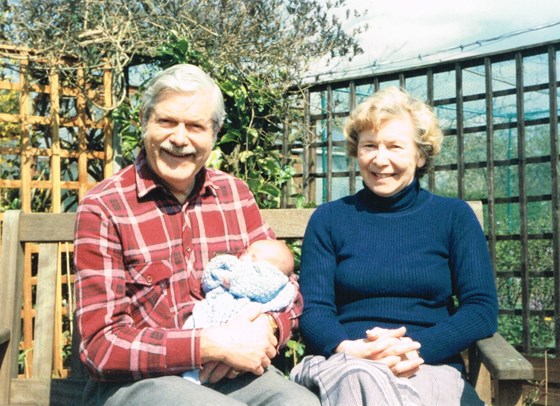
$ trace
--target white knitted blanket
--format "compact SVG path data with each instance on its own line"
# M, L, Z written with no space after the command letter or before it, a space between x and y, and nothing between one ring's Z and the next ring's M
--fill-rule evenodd
M197 303L194 307L192 316L187 321L184 327L196 328L211 327L225 324L251 302L262 303L262 312L275 311L280 311L290 304L296 293L294 285L290 283L287 276L274 266L266 262L252 262L242 261L232 255L221 255L212 259L202 275L202 288L206 294L205 299Z

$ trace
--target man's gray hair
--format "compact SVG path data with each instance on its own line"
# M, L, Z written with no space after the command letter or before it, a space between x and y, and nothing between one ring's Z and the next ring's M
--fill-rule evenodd
M177 64L157 74L148 84L143 94L141 110L142 116L142 134L144 135L147 123L161 95L166 92L173 92L190 95L200 91L206 92L210 92L214 100L214 106L212 120L213 124L214 138L222 127L225 116L225 109L223 97L219 87L211 77L198 67L190 64Z

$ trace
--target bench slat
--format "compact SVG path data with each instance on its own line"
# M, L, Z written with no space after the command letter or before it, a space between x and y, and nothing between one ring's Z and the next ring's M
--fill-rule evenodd
M295 238L302 238L304 234L307 223L314 209L265 209L261 211L263 219L274 231L278 239Z
M12 379L11 384L11 405L50 405L51 379L44 379L32 378L30 379Z
M31 214L22 214L19 237L21 241L48 242L60 242L73 241L74 233L75 213L62 213L58 214L44 213L35 213ZM263 209L261 212L264 221L268 223L275 232L279 238L302 238L308 221L315 209L310 208L308 209ZM478 201L468 201L469 204L473 209L482 225L482 203Z
M35 213L31 214L22 214L19 237L21 241L46 242L58 242L73 241L74 233L75 213L63 213L59 214L43 213ZM267 222L275 232L279 238L302 238L307 223L314 209L263 209L261 213L265 222Z
M282 239L291 238L302 238L304 234L307 224L311 216L315 209L311 208L306 209L262 209L261 213L264 220L274 231L278 238ZM467 202L474 212L481 225L483 225L483 206L481 201L469 201Z
M47 242L60 242L73 241L74 237L74 225L76 217L75 213L34 213L30 214L22 214L20 226L19 237L20 241Z
M50 378L52 374L52 368L54 341L54 333L56 306L57 277L58 259L58 244L54 243L48 243L44 244L40 244L39 255L37 293L34 348L33 353L33 377L38 378Z
M19 348L18 336L20 338L21 323L19 310L21 308L23 277L23 250L18 237L19 220L21 211L6 211L4 217L2 228L2 250L0 274L0 302L4 307L0 312L0 327L10 330L11 337L17 337L9 341L0 370L0 405L9 404L10 383L11 379L17 376L18 368L17 364Z
M483 227L484 223L483 216L483 205L481 201L466 201L474 212L478 220L482 227Z

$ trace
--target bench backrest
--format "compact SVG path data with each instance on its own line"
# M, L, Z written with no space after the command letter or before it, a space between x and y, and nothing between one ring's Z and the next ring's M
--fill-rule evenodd
M73 243L73 234L75 214L53 214L41 213L25 214L19 211L6 211L2 226L2 244L0 296L3 310L0 314L0 328L9 328L11 338L5 349L4 359L0 368L0 404L25 404L48 401L54 349L55 321L59 319L59 309L56 302L58 285L57 273L60 266L59 243ZM24 298L23 285L26 262L30 265L31 259L30 255L26 255L28 248L24 243L38 243L38 254L33 353L32 362L33 380L17 379L18 371L19 338L21 334L21 311ZM30 300L30 295L26 295L25 300Z
M8 328L11 332L11 339L8 343L3 362L0 358L0 404L39 404L49 400L50 380L52 375L55 346L60 345L55 340L57 328L55 324L60 323L60 303L56 302L60 295L60 243L70 243L73 241L75 213L55 214L38 213L28 214L17 211L6 211L4 215L2 235L2 249L0 279L0 302L3 306L0 315L0 328ZM38 243L37 287L35 312L34 341L32 369L32 379L18 379L18 366L19 338L21 334L21 316L24 272L26 259L25 250L25 243ZM272 228L280 239L302 238L313 209L276 209L261 211L264 219ZM482 223L482 202L469 202L469 203Z

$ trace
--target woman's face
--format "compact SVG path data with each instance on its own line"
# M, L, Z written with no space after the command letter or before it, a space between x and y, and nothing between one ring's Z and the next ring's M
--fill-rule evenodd
M422 167L425 163L425 159L421 154L414 140L415 129L409 116L390 120L376 132L369 130L362 131L359 135L357 157L361 175L366 186L377 195L387 197L394 195L406 187L413 181L415 173L417 167Z

